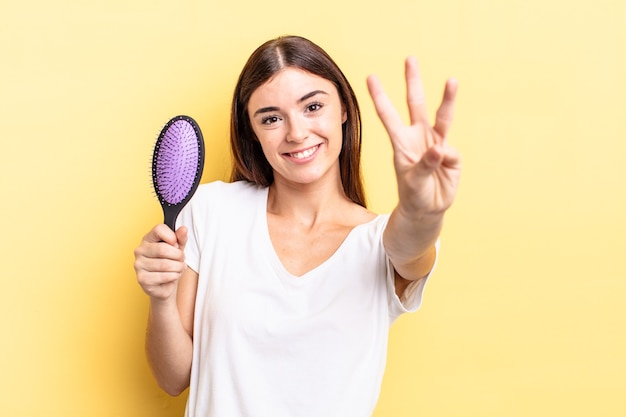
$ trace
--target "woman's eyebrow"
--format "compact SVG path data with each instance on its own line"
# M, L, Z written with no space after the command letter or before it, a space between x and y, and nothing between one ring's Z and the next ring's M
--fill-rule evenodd
M328 95L328 93L322 90L315 90L305 95L298 100L298 103L300 103L318 94L321 94Z
M300 98L300 99L296 102L301 103L319 94L329 95L328 94L328 93L322 90L315 90L306 94ZM264 107L260 108L254 112L253 117L263 113L275 112L280 110L280 108L275 106L267 106L269 107Z
M259 109L255 111L253 116L257 116L259 114L273 112L279 111L280 110L279 108L274 106L269 106L271 107L264 107Z

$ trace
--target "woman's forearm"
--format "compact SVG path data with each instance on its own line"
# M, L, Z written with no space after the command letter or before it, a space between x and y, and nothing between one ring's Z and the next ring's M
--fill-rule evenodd
M436 255L435 246L443 224L443 214L427 216L422 216L416 213L404 212L399 206L392 212L383 236L383 242L388 255L398 274L409 281L423 278L430 272L434 264Z
M175 302L167 301L151 300L146 339L146 352L148 360L158 384L166 392L171 395L176 396L183 392L189 385L192 356L192 338L183 325Z

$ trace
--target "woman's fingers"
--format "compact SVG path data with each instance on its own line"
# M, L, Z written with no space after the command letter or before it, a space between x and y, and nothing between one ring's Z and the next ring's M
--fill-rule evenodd
M427 115L426 100L417 59L410 55L405 62L406 92L406 96L410 119L410 124L423 123L427 123Z
M449 79L446 83L442 100L439 109L437 110L435 124L433 128L441 138L446 138L448 131L453 119L454 111L454 105L459 83L454 79Z
M164 242L175 247L178 243L176 233L164 224L158 224L144 236L143 241L151 243Z
M406 95L407 104L410 118L410 125L416 125L429 126L425 94L417 59L410 55L405 61ZM405 126L399 113L385 92L379 79L374 75L370 75L367 79L368 89L378 115L390 136ZM453 118L454 110L454 104L458 87L457 81L451 78L446 83L442 100L436 115L435 124L433 128L438 135L445 137Z
M445 157L445 152L441 149L430 149L436 146L445 145L445 140L453 120L455 101L459 83L454 79L449 79L446 83L441 103L437 111L434 126L428 122L426 100L417 59L410 55L405 62L406 92L407 105L410 117L410 124L406 126L399 113L385 92L378 78L372 74L367 80L368 89L377 113L390 137L396 157L396 164L400 161L401 165L406 167L421 162L422 166L420 170L426 173L432 170L434 166L439 166ZM449 162L455 166L454 161Z
M182 251L184 251L188 238L188 231L187 227L183 226L181 226L175 233L177 240L178 244L178 248Z
M406 97L410 118L410 124L425 123L427 119L426 100L416 57L409 56L405 62L406 92ZM387 130L390 134L405 125L400 115L382 87L381 83L376 76L372 75L367 78L368 89L373 101L378 115Z
M372 99L377 113L380 119L388 133L393 140L394 132L400 127L404 125L401 118L390 99L385 92L378 78L371 74L367 79L367 84L369 93Z
M140 245L135 251L135 261L134 265L139 283L147 294L159 298L166 298L173 294L175 284L186 268L184 249L187 239L187 229L182 227L175 233L164 225L158 225L149 232L143 239ZM168 289L163 287L168 285Z

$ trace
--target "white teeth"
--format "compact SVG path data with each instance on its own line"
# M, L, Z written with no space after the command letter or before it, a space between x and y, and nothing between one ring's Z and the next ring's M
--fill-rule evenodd
M297 159L303 159L309 157L314 154L315 151L317 150L318 146L296 153L290 153L289 155L294 158Z

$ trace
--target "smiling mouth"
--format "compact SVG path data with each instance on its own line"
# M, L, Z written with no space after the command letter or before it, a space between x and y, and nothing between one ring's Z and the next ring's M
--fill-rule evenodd
M320 145L316 145L316 146L298 152L292 153L287 153L285 154L292 158L301 160L307 158L311 156L318 150Z

